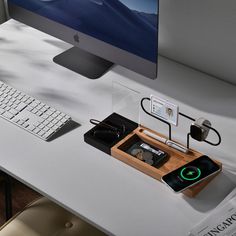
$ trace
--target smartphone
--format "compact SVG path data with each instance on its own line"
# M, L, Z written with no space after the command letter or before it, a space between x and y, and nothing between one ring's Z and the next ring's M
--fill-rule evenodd
M221 170L220 166L218 165L207 156L205 154L197 159L196 159L181 167L167 174L162 177L162 181L168 186L175 192L177 193L181 192L190 187L191 187L215 174Z

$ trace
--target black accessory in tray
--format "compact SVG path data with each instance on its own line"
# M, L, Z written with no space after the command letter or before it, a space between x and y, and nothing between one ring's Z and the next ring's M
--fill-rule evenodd
M114 113L102 121L94 120L96 119L91 119L90 122L96 126L84 134L84 141L89 144L108 154L111 154L111 148L121 140L139 126L138 125L138 124L116 113Z
M138 141L131 145L126 152L131 155L148 164L155 167L158 167L166 161L167 159L168 154L165 152L156 147L154 147L142 141L143 140L138 140Z

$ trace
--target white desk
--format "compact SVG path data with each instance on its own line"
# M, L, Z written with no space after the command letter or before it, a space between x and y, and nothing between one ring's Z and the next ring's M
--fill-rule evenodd
M112 79L136 89L146 94L155 93L179 103L182 111L197 117L206 115L222 133L223 142L221 147L215 149L195 142L194 146L204 152L228 163L236 163L234 155L235 142L232 138L235 134L236 114L235 109L236 91L235 87L160 57L160 72L158 80L152 81L120 67L116 67L99 80L93 81L84 78L57 65L52 62L53 56L70 47L68 44L11 20L0 26L0 79L8 84L25 92L71 115L81 126L51 142L47 143L2 119L0 121L0 143L1 147L0 168L4 170L19 180L110 234L126 236L184 236L201 219L220 202L235 185L234 181L235 177L226 172L214 179L209 186L194 199L190 199L173 193L159 182L122 163L87 144L83 140L83 134L90 129L89 118L103 119L112 112ZM188 122L184 122L174 137L180 140L184 140L184 126L189 126Z

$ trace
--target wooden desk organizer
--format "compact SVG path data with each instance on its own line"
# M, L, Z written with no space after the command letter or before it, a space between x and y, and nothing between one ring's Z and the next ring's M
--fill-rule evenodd
M137 127L133 132L128 135L114 146L112 147L111 151L111 155L115 158L133 167L154 178L160 181L162 176L176 169L193 160L198 158L203 155L203 154L191 149L187 154L183 153L164 144L142 133L144 129L148 130L160 136L164 137L164 136L147 128L143 127ZM168 161L158 168L156 168L130 155L124 151L138 136L142 140L147 143L155 147L155 146L168 153L169 157ZM189 197L193 197L201 191L217 174L201 182L193 187L187 189L183 193ZM214 160L218 164L222 169L222 164L219 162Z

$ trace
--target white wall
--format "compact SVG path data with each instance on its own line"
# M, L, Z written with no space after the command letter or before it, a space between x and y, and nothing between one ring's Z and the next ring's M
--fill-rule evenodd
M236 8L236 0L160 0L160 31L159 40L160 54L167 57L225 80L236 84Z

